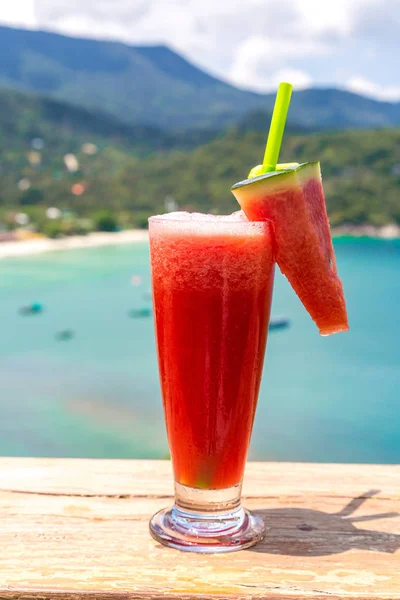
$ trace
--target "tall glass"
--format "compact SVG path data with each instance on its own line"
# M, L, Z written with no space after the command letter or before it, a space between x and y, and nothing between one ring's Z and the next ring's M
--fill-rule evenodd
M254 418L261 378L267 337L274 272L273 243L269 224L248 222L239 212L227 217L175 213L149 218L153 295L160 378L168 437L175 479L175 504L153 516L150 523L151 535L163 544L183 550L202 552L227 552L251 546L263 537L264 525L260 519L242 508L240 500L243 475Z

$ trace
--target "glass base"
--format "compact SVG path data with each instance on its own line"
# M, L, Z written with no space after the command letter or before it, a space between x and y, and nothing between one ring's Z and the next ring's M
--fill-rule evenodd
M263 521L257 516L242 508L240 504L240 486L226 490L201 490L176 484L176 503L171 509L164 509L155 514L150 521L150 530L152 537L166 546L185 551L203 553L218 553L235 551L253 546L263 538L265 533L265 527Z

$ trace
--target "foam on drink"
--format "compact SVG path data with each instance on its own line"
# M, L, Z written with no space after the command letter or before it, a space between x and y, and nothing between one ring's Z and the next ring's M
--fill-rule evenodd
M229 281L229 285L237 288L262 286L266 274L272 266L273 258L271 251L272 241L270 226L267 222L249 222L242 210L229 215L217 215L197 213L179 212L156 216L149 219L150 226L153 277L160 280L173 281L175 286L203 288L218 287Z

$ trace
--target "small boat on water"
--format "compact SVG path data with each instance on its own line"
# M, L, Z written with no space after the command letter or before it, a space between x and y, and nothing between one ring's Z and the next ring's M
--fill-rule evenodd
M20 314L25 315L29 315L40 314L43 310L43 306L42 304L38 302L34 302L34 303L20 307L19 312Z
M141 318L150 317L152 313L152 309L149 307L142 307L143 308L129 310L128 316L132 318Z
M275 317L271 317L269 325L269 329L270 331L289 328L290 324L290 320L287 318L283 316L279 316Z
M66 341L72 339L74 336L74 331L71 329L66 329L58 332L57 332L55 336L57 340L62 341Z

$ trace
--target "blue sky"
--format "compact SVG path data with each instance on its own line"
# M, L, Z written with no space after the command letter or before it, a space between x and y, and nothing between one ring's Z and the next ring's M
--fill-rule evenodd
M400 0L109 0L14 0L0 3L0 22L32 28L43 28L73 35L118 40L134 44L165 43L207 71L244 88L266 91L274 89L279 80L291 80L297 88L332 85L349 89L381 99L400 100L400 69L398 65L400 45Z

